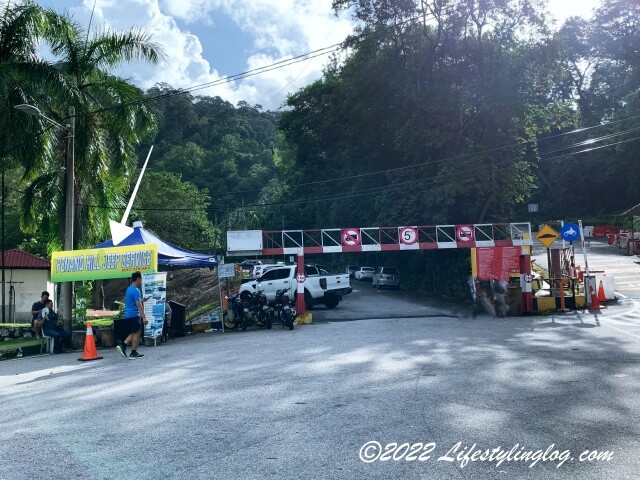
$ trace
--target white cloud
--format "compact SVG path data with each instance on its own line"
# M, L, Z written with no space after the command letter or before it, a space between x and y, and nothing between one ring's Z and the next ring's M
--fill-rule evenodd
M223 14L232 19L241 31L251 37L253 45L245 60L244 71L261 67L340 42L352 31L352 24L348 18L335 16L331 9L331 0L131 0L125 2L112 0L97 0L94 21L103 26L125 29L134 26L148 30L164 48L167 55L166 64L161 68L138 64L126 66L118 73L132 78L143 87L147 88L158 82L165 82L180 88L221 80L220 72L204 58L202 42L198 37L180 28L176 21L206 23L214 29L216 15ZM241 100L271 108L279 107L288 94L320 77L323 66L328 61L328 55L237 81L201 90L196 93L222 97L234 103ZM75 9L74 13L82 22L87 22L94 0L83 0L83 7Z
M180 0L160 0L160 6L165 12L173 17L184 21L188 23L200 22L204 21L208 23L212 23L212 18L210 14L214 9L215 2L208 0L192 0L188 1Z

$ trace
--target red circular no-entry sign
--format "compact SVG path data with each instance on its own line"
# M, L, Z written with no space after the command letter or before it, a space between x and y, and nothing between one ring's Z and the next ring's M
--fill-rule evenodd
M349 228L351 229L346 229L342 230L342 242L343 246L354 247L360 245L361 239L359 230L354 228Z
M473 226L469 225L462 225L456 227L456 233L457 241L463 243L470 242L474 242L474 233Z

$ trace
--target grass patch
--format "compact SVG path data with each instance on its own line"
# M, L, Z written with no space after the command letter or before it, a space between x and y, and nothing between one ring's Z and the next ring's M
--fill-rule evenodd
M92 325L92 327L100 327L105 328L112 327L114 322L113 318L105 318L101 319L98 319L88 320Z
M26 323L0 323L0 328L30 328L32 324Z
M89 319L85 322L74 322L73 326L73 330L86 330L86 323L89 322L92 324L92 327L103 328L108 328L113 327L114 318L110 317L108 318L101 318Z
M35 339L24 339L12 340L4 341L0 343L0 351L9 350L20 348L23 348L41 345L42 340L33 338Z

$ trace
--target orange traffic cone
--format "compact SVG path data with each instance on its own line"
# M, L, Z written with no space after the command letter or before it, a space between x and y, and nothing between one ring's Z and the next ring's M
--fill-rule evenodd
M589 285L591 300L591 305L588 310L600 310L601 308L598 298L597 294L596 293L591 285Z
M87 330L85 338L84 350L82 358L77 359L80 361L89 361L96 360L104 358L97 355L97 352L94 339L92 327L90 322L87 322Z
M601 304L602 303L606 302L607 299L606 298L605 291L604 293L603 281L601 280L599 284L598 295L597 294L598 300Z

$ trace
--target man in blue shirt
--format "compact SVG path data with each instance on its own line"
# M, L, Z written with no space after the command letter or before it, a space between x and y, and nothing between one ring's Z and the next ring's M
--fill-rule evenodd
M140 289L142 284L142 276L140 272L133 272L131 279L131 285L126 289L125 298L124 322L127 327L128 335L124 341L115 348L122 357L127 357L126 348L130 345L132 349L128 359L142 358L144 355L137 352L138 347L141 335L142 324L146 325L148 321L146 318L142 302L142 298Z

